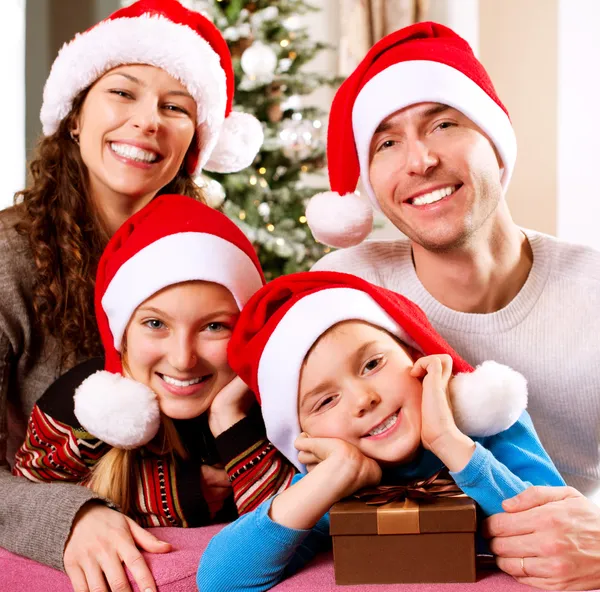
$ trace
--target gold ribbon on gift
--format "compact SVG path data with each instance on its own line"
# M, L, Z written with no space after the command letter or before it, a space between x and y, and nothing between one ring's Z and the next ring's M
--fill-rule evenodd
M371 506L377 506L377 531L379 535L394 534L415 534L420 533L420 506L418 500L424 500L442 497L457 497L465 495L458 487L445 468L442 469L427 479L418 480L405 484L384 486L362 489L353 496Z
M464 494L450 476L446 468L442 468L437 472L427 479L417 480L405 484L393 485L386 485L362 489L354 494L355 498L365 502L368 505L382 505L391 502L395 502L407 500L426 499L430 499L438 497L454 497L463 496Z

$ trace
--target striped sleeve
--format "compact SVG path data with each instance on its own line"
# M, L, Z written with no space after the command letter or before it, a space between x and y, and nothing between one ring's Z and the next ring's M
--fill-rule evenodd
M296 470L267 439L263 438L231 460L225 467L232 485L234 495L234 499L240 515L254 510L264 501L276 495L290 486Z
M239 515L252 511L264 501L289 487L296 470L267 439L260 408L257 404L249 411L248 415L217 437L215 441L218 452L228 474L233 489L235 501Z
M94 438L82 430L78 430L46 414L36 404L30 417L25 441L16 455L12 474L25 477L33 482L50 482L54 481L83 483L89 475L91 467L106 451L106 444Z

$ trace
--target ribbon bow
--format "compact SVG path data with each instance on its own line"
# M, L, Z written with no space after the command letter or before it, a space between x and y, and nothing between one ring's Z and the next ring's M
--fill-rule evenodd
M432 499L438 497L457 497L465 495L450 476L446 468L442 468L437 472L427 479L417 480L406 484L396 485L386 485L363 489L355 493L353 497L365 502L368 505L382 505L390 502L401 501L408 499Z

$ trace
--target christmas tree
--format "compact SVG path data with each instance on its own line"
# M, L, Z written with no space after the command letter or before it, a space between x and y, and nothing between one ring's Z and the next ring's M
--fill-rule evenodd
M327 47L324 43L312 41L299 16L318 9L301 0L183 0L183 4L208 16L222 32L230 48L233 59L236 79L235 109L253 114L264 124L265 141L252 166L238 173L224 175L205 172L200 181L212 206L218 207L238 224L254 244L268 280L283 274L309 269L329 248L315 241L306 224L305 211L307 200L316 193L327 189L328 182L324 173L325 161L324 112L313 106L305 105L302 98L322 85L334 85L340 82L337 78L303 71L302 67Z

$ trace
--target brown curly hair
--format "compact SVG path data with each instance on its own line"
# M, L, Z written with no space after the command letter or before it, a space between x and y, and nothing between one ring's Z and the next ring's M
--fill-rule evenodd
M77 360L103 354L94 313L94 290L97 265L102 252L110 237L87 191L87 169L81 157L79 148L70 135L88 92L89 87L78 94L69 115L62 120L55 134L40 139L29 167L29 183L27 188L15 194L15 203L22 211L22 218L15 229L28 237L37 270L33 290L33 305L37 321L44 335L55 336L61 347L61 364L73 363ZM156 194L184 194L204 202L202 193L183 164L174 179Z

